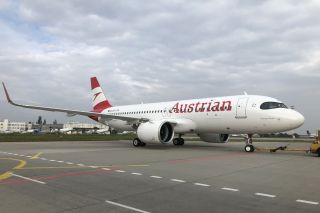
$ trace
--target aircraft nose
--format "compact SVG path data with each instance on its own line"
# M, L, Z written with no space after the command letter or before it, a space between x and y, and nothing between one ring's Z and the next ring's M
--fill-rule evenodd
M298 126L299 127L304 124L305 119L303 115L298 112L295 111L294 115L291 117L293 118L291 118L294 123L297 129Z

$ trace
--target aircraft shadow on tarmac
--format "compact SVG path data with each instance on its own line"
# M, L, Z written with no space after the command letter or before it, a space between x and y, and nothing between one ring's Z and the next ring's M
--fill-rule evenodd
M211 150L214 151L229 152L236 153L240 153L251 155L251 154L268 155L294 156L306 156L311 157L306 154L306 153L301 151L291 152L279 151L275 153L266 150L262 150L256 151L252 153L246 153L244 152L244 148L240 145L231 145L225 144L225 146L223 145L209 144L200 144L202 143L196 144L194 143L190 144L186 144L182 146L174 146L171 144L164 144L148 143L147 146L143 147L138 147L138 149L149 150L186 150L203 151L207 151ZM259 144L256 146L259 147Z

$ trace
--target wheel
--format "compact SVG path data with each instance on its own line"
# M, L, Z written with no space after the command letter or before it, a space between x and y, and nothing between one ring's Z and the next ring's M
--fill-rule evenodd
M173 144L176 145L184 145L184 139L182 138L176 138L174 139L173 140Z
M178 145L180 145L179 141L180 143L179 138L174 138L173 140L173 144L177 146Z
M142 145L140 144L142 143L138 138L135 138L133 141L133 146L137 147Z
M248 152L254 152L255 149L253 145L246 145L245 147L245 151Z
M320 157L320 147L317 151L318 157Z
M179 143L179 145L184 145L184 139L182 138L180 138Z
M146 143L142 142L140 142L140 146L142 147L146 146Z

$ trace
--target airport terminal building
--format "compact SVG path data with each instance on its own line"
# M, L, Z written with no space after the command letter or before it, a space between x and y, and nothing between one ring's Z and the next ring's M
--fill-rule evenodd
M31 129L31 124L24 122L16 122L10 121L7 119L2 120L4 121L0 121L0 132L20 132L25 131L29 129Z
M85 123L71 122L64 124L37 124L29 122L21 122L9 121L9 119L5 119L2 121L0 121L0 132L7 133L15 132L19 133L25 132L29 130L35 130L40 131L46 133L59 132L60 130L67 129L71 129L73 130L67 133L93 133L99 131L97 132L104 130L103 132L109 131L109 127L106 125Z

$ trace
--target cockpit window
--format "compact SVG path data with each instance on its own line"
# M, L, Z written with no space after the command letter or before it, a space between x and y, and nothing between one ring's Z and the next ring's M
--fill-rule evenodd
M288 108L285 104L277 102L265 102L261 104L260 109L266 110L268 109L283 108Z

